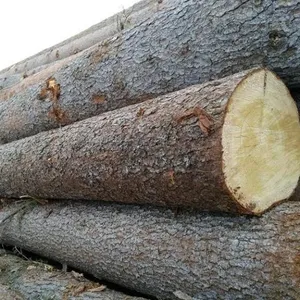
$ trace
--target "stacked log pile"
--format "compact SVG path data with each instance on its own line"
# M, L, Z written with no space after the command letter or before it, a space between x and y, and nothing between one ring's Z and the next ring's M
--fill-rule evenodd
M134 17L131 25L116 33L112 29L114 17L1 73L11 85L0 90L0 195L3 199L0 211L0 243L20 248L107 281L157 299L300 299L300 220L299 192L300 160L300 130L299 113L294 98L299 103L300 71L299 1L218 1L165 0L161 1L142 1L132 8ZM50 291L49 297L64 297L64 291L70 277L68 272L49 283L47 275L40 275L42 283L25 283L21 273L14 281L13 291L28 299L30 293L46 292L45 285L57 287L59 294ZM96 299L122 299L123 294L106 290L107 295ZM0 290L6 290L9 283L0 280ZM13 81L26 71L26 77L20 82ZM49 52L57 51L63 56L54 58ZM78 299L99 297L81 294ZM79 52L74 55L74 45L79 45Z
M229 1L219 0L213 5L208 1L192 1L171 0L166 8L157 12L139 25L129 29L82 52L59 69L47 68L36 74L28 77L19 84L0 92L1 101L0 106L0 142L5 143L64 125L147 99L192 85L219 78L257 66L264 66L272 69L291 86L296 87L300 82L298 62L300 58L300 51L298 45L299 35L300 19L298 15L298 1L281 2L265 1L240 3L234 0ZM53 84L59 87L54 95L48 92ZM49 85L49 78L53 79Z
M36 262L20 258L2 250L0 253L0 291L1 299L10 300L37 299L44 299L65 300L69 299L80 300L90 300L94 299L105 300L146 300L141 297L133 297L117 291L111 290L104 285L88 280L80 273L73 271L67 273L56 269L52 266L48 264L40 262Z
M63 62L64 65L69 62L68 58L74 59L77 54L93 46L101 41L121 33L122 31L132 27L146 20L156 13L170 7L174 2L169 0L161 1L144 0L137 3L128 9L125 9L113 16L108 18L84 31L56 45L42 51L10 67L0 71L0 87L5 88L9 87L25 78L34 74L45 68L49 68L50 65L56 65L57 69ZM54 64L58 61L60 64Z

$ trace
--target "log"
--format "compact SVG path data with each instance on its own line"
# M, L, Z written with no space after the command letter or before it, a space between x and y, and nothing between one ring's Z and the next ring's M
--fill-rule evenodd
M300 263L300 202L285 203L275 208L260 218L255 217L202 214L190 212L182 212L176 215L171 210L151 207L110 204L95 202L66 202L58 201L44 205L37 205L8 219L1 225L0 242L9 245L14 245L86 272L98 278L107 280L161 299L217 299L221 294L223 299L300 299ZM14 205L0 211L0 222L15 209Z
M225 76L260 65L266 66L275 71L291 86L300 86L300 60L299 31L294 29L300 27L298 1L292 0L288 2L271 0L241 3L233 0L216 0L213 5L206 1L182 0L171 0L167 9L159 11L137 26L124 31L123 34L102 42L82 52L82 54L67 65L54 72L45 70L22 81L22 83L0 93L1 102L0 107L0 140L4 143L74 122L98 114L189 86ZM56 84L60 86L60 93L55 97L50 93L47 78L55 79Z
M0 75L0 90L4 90L12 87L18 83L19 83L25 79L37 73L41 72L47 68L47 72L53 73L60 69L62 66L66 65L76 57L76 55L73 55L62 60L37 67L25 73L15 73L11 75Z
M159 11L164 10L172 4L172 0L166 0L162 2L150 0L143 0L135 4L131 7L120 12L110 17L82 32L56 45L46 49L20 62L0 71L0 90L9 88L24 80L24 79L37 73L46 68L50 68L49 72L55 72L64 66L68 65L69 62L77 57L79 53L98 43L115 35L122 35L123 31L137 25Z
M134 297L109 289L104 285L88 280L81 274L73 271L68 273L56 269L52 266L48 264L26 260L11 254L2 250L0 254L0 268L1 272L0 281L0 291L1 299L10 300L14 300L29 299L27 300L40 299L67 300L69 299L88 300L96 299L101 300L144 300L146 299L139 297Z
M9 287L4 285L0 284L0 294L4 299L9 300L20 300L22 299L21 296L20 296L16 293L10 290Z
M0 91L4 89L6 89L13 86L18 83L22 80L24 79L22 75L18 74L12 74L14 75L6 76L0 76Z
M289 197L296 188L300 173L300 126L297 108L286 87L275 74L265 69L257 69L228 77L224 79L190 87L178 92L100 115L51 132L44 132L34 136L0 146L0 196L10 198L18 198L23 195L47 199L86 199L91 200L122 201L128 203L147 203L176 207L187 206L203 210L222 211L236 213L261 214L267 209Z
M31 75L33 70L52 63L63 60L88 48L127 29L137 25L148 18L159 10L163 10L169 6L172 1L168 0L160 1L144 0L138 2L131 7L125 9L76 35L58 44L48 48L28 58L0 71L0 76L9 78L12 75L18 74L20 79L24 75Z

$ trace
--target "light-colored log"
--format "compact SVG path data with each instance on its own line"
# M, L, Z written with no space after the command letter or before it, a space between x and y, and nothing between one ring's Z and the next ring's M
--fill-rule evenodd
M29 76L35 73L39 69L59 61L64 64L68 62L66 59L100 42L134 26L147 19L155 13L168 7L172 1L168 0L161 1L151 0L142 0L127 9L125 9L80 33L58 44L44 50L28 58L0 71L0 87L1 85L1 78L6 78L13 85L10 77L15 76L16 82L21 81L24 75ZM9 86L7 81L5 86Z

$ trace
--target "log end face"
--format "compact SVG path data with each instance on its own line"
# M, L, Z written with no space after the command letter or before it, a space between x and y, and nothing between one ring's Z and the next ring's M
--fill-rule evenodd
M227 106L222 135L223 159L223 169L226 185L233 198L245 209L247 213L259 215L276 204L290 197L297 186L300 173L300 126L298 113L296 105L284 83L273 73L265 69L259 69L250 73L241 81L232 94Z

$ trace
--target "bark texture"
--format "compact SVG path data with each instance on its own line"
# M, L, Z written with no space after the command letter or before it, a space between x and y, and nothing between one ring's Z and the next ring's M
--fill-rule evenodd
M25 260L3 251L0 254L0 295L2 300L39 300L43 299L62 300L88 300L92 299L105 300L145 300L144 298L136 297L132 297L116 291L110 290L103 285L85 279L82 274L77 273L73 271L68 273L60 271L49 265ZM98 288L99 291L92 290Z
M2 299L9 300L20 300L22 299L21 295L15 292L10 290L9 286L5 285L4 285L0 283L0 295L4 298Z
M58 201L21 212L7 219L1 226L0 243L17 246L87 272L100 279L105 279L147 294L166 299L185 299L179 296L185 295L186 299L300 299L299 263L300 251L300 204L296 202L282 204L260 218L236 217L225 215L213 215L182 212L176 215L170 210L147 207L102 204L98 202L62 202ZM0 211L0 221L15 209L14 205Z
M135 4L131 7L116 14L91 27L84 31L58 44L44 50L28 58L0 71L0 77L8 79L13 75L16 75L20 81L25 74L29 76L35 73L37 69L50 64L54 62L59 61L78 53L96 44L97 43L136 25L157 12L157 11L165 9L173 1L167 0L162 2L154 0L143 0Z
M177 207L184 206L191 206L199 209L251 213L251 208L243 208L234 201L226 187L222 167L222 150L221 137L226 106L231 93L248 72L237 74L221 80L191 87L181 91L84 120L58 130L43 133L24 139L0 146L0 196L17 198L24 195L48 199L79 199L100 200L133 203L147 203ZM190 115L186 112L204 108L211 121L207 132L201 128L200 119L203 115ZM189 118L185 119L186 114Z
M289 197L296 186L299 176L298 160L299 128L298 114L292 99L287 94L286 87L270 72L262 69L237 74L218 80L195 86L170 94L84 120L63 128L43 133L0 146L0 196L10 198L18 198L24 195L47 199L75 199L100 200L140 204L145 203L175 207L188 206L203 210L220 211L237 213L260 214L271 206ZM261 161L261 150L254 148L266 143L278 152L267 151L271 154ZM269 95L269 90L276 91L279 96L283 92L283 98L275 99ZM283 133L278 136L278 131L282 123L288 123L287 128L292 134L286 133L285 127L281 129ZM255 101L261 102L269 104L257 112ZM248 133L243 127L245 121L250 128L258 128L255 132ZM229 118L244 121L230 121L226 125L225 112ZM273 107L278 111L275 117L272 105L276 101L280 102ZM245 106L238 106L233 116L232 107L237 107L236 102ZM246 167L243 159L238 161L235 157L244 158L248 161ZM277 144L275 136L286 142ZM272 117L261 119L262 112ZM269 122L273 125L269 128L262 125ZM265 129L273 134L262 135ZM236 93L242 98L234 101ZM273 166L269 174L267 170L269 165ZM277 191L278 181L283 184ZM254 152L258 152L259 159L255 158ZM274 171L275 164L282 166ZM251 94L255 85L256 95ZM247 96L246 105L241 101ZM280 150L289 147L290 151ZM237 177L231 181L232 174ZM282 162L283 154L287 158ZM282 179L280 171L286 178ZM251 119L246 118L251 113ZM282 189L288 190L282 194ZM294 122L289 123L287 118ZM290 109L285 111L287 105Z
M300 32L299 1L242 1L244 2L217 0L212 5L209 1L172 0L166 9L159 11L137 26L127 30L122 34L88 49L70 63L50 75L46 70L41 74L27 78L21 84L0 93L0 97L3 101L0 106L0 136L3 143L31 135L92 116L110 110L192 85L228 75L262 64L275 71L291 86L299 86L300 80L299 63L300 55L299 38ZM39 100L39 95L48 76L54 77L60 85L59 111L54 113L51 99Z
M0 74L0 91L4 89L10 88L12 86L18 83L22 80L24 79L23 75L17 74L12 74L14 75L6 76L1 76Z

